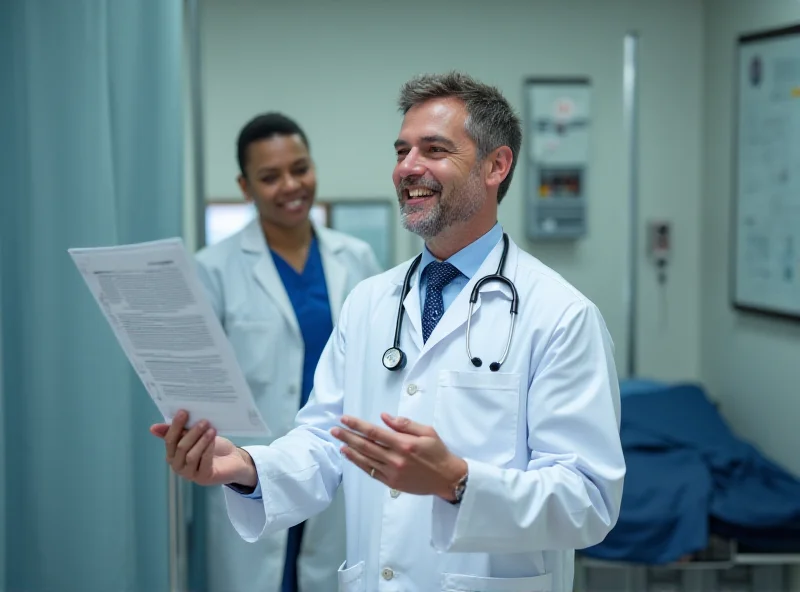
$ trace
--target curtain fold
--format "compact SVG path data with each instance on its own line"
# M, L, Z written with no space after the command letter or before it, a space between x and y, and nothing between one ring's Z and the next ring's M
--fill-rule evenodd
M162 447L146 430L159 416L66 253L69 247L119 244L181 235L182 227L183 142L181 80L182 5L179 0L69 0L5 0L0 7L3 72L11 83L0 96L4 150L0 220L0 292L4 454L6 484L5 589L31 592L156 591L168 589L167 476Z
M0 590L5 590L6 574L6 565L5 561L6 555L6 497L5 493L6 489L5 468L5 439L0 436L0 553ZM4 412L4 395L2 341L2 333L3 321L2 314L0 314L0 430L5 425ZM2 311L2 288L3 280L2 257L2 245L0 245L0 311Z

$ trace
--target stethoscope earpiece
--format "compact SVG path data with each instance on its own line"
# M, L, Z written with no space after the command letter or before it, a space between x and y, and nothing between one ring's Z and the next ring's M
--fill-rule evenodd
M490 371L496 372L501 368L501 363L497 362L492 362L489 366ZM482 360L476 356L471 359L472 364L476 367L482 367Z
M492 362L489 366L490 371L496 372L501 368L501 363L497 362ZM482 367L482 360L476 356L471 359L472 364L476 367Z
M519 300L517 291L512 281L503 275L505 261L508 253L509 243L509 237L504 233L503 238L504 245L499 265L496 273L483 278L476 283L471 294L466 329L466 343L467 355L474 367L482 367L482 359L471 356L470 345L470 335L471 321L474 305L477 301L481 287L488 282L499 282L507 285L512 294L510 314L511 314L511 323L504 351L498 362L492 362L489 366L490 371L497 372L505 361L507 357L513 336ZM402 292L398 308L393 346L386 350L383 356L383 364L388 370L393 371L402 370L405 366L408 359L399 346L404 308L403 303L410 290L410 283L412 275L421 261L421 253L412 263L407 272L404 280Z

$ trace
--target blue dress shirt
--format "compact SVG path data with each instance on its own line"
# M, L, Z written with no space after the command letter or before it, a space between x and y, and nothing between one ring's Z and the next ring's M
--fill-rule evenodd
M492 250L502 238L503 230L497 222L487 233L446 260L457 268L462 274L443 288L442 293L443 302L445 311L458 295L463 288L476 273ZM424 309L427 282L425 268L436 259L426 247L423 252L420 264L421 272L419 285L420 295L420 310Z

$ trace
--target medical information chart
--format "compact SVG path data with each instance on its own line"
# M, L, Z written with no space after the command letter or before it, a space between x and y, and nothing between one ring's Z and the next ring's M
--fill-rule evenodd
M734 235L736 239L735 258L734 304L740 307L800 317L800 26L740 37L738 48L738 97Z
M228 340L206 297L196 271L181 240L177 238L138 244L110 247L69 249L69 253L138 375L166 421L170 422L179 409L188 410L191 424L207 418L220 434L235 436L266 436L271 433L260 414Z

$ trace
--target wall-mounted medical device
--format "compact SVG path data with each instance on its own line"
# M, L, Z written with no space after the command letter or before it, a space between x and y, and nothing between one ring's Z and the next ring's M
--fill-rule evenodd
M660 264L668 262L671 250L671 226L669 222L664 220L655 220L648 223L648 254L655 264Z
M663 220L654 220L647 223L647 250L650 261L655 265L659 284L667 283L666 269L670 259L672 238L671 235L671 225L669 221Z
M590 80L585 78L555 79L528 78L525 82L524 136L527 142L526 219L527 237L532 240L575 239L585 236L587 232L587 201L591 91Z

